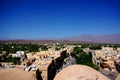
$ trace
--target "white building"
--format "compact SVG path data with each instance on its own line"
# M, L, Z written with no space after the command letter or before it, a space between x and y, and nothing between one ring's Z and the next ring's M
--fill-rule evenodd
M14 54L12 54L12 57L22 57L26 54L25 53L24 51L18 51Z

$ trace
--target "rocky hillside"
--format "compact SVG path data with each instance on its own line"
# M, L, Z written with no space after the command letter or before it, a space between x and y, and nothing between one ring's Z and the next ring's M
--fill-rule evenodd
M86 35L76 36L68 38L66 38L66 40L77 41L84 41L89 42L102 43L115 43L120 44L120 34L110 34L106 35L96 35L98 36L90 35Z

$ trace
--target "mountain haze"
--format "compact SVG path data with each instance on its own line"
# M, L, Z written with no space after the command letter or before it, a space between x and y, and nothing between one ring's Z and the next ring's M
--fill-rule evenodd
M120 43L120 34L108 34L104 35L96 35L98 36L90 35L83 35L77 36L66 38L64 39L69 40L70 40L74 41L72 40L77 41L86 41L90 42L103 43Z
M106 35L96 35L98 36L94 35L84 35L76 36L65 38L53 38L39 39L34 39L30 40L26 39L15 39L9 40L11 39L6 40L2 40L1 38L0 43L3 44L1 43L5 44L3 43L8 44L23 44L27 43L27 44L31 43L40 44L47 44L45 43L49 44L50 42L50 44L55 43L64 43L62 44L67 43L71 43L69 44L74 43L72 44L76 43L74 44L78 43L76 44L83 43L114 43L112 44L116 43L114 44L120 44L120 34L108 34Z

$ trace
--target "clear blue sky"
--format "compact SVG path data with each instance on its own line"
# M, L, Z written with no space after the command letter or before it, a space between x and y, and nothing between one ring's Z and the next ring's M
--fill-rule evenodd
M109 34L120 33L120 1L118 0L0 0L0 39L31 39L50 38L62 38L66 37L75 36L86 34L91 34L95 35L104 34Z

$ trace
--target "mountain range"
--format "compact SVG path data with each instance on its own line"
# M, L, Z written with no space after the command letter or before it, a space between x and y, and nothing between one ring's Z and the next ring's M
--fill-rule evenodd
M65 39L65 40L76 41L84 41L89 42L102 43L114 43L118 44L116 43L120 44L120 34L108 34L104 35L94 35L96 36L92 35L83 35L77 36L66 38Z
M21 39L13 40L0 40L0 43L13 43L19 44L23 43L21 44L26 43L38 43L43 44L48 43L46 44L53 43L57 43L55 42L62 43L107 43L120 44L120 34L107 34L105 35L84 35L76 36L65 38L58 39L54 38L46 39L32 40L24 40L26 39L22 40Z

